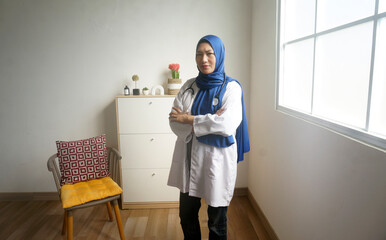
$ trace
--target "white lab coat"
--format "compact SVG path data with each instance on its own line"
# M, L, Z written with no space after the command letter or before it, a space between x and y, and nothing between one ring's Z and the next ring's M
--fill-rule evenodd
M170 122L170 126L173 132L177 135L171 168L169 174L168 185L176 187L183 193L189 192L190 196L204 198L207 204L213 207L228 206L233 196L237 172L237 143L225 148L216 147L201 143L195 138L209 134L215 134L225 136L233 135L234 139L236 140L235 136L236 130L242 119L242 92L241 88L237 82L233 81L228 83L222 102L222 106L225 110L220 116L213 114L200 115L194 116L193 126L175 122ZM184 92L195 80L194 78L187 81L182 87L174 101L173 106L179 108L184 112L191 112L191 107L195 97L190 89ZM187 155L187 144L192 140L190 164ZM195 82L192 87L196 95L199 90ZM191 132L193 127L194 133Z

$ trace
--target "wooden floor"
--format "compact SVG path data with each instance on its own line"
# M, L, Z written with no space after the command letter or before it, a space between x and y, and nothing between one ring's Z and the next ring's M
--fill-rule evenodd
M0 240L20 240L35 239L39 240L62 239L66 239L61 233L61 229L63 217L63 210L59 201L0 201ZM146 209L144 210L121 210L121 215L125 233L126 239L133 240L176 240L183 239L183 235L179 222L178 209ZM228 240L269 240L250 203L246 196L239 196L233 198L228 210ZM82 209L74 211L74 239L89 239L93 240L120 239L117 227L115 220L112 222L107 221L108 217L107 210L104 204L92 208ZM207 205L203 202L199 215L201 225L202 239L208 239L209 231L207 227Z

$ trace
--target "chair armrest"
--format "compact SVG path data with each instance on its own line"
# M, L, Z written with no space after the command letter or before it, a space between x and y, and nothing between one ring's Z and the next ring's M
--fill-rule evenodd
M56 163L57 154L53 154L48 160L47 163L47 167L50 172L52 172L53 176L56 186L59 195L60 197L60 190L61 186L60 183L61 177L59 169Z
M109 162L109 169L111 177L120 187L121 185L121 161L122 157L120 153L117 149L111 147L107 147L107 158Z

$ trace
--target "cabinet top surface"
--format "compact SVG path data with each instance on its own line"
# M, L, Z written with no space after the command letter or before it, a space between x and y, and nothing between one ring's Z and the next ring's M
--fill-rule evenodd
M173 98L177 95L119 95L117 96L115 97L117 98Z

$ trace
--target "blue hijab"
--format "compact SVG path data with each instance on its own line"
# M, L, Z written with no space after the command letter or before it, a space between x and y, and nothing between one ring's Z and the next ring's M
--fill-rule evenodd
M214 114L222 107L222 100L226 90L227 84L232 81L236 81L241 86L241 85L236 79L226 76L224 69L225 50L223 42L217 36L211 35L207 35L200 39L196 48L197 49L200 44L207 41L212 47L214 51L216 59L215 71L209 74L204 74L200 72L196 79L196 83L199 89L192 106L192 110L191 111L192 115L197 115ZM242 120L236 131L236 137L238 156L237 162L244 160L244 153L245 153L250 151L249 138L243 93L242 92ZM235 143L233 136L224 137L220 135L209 134L196 138L199 142L213 146L220 147L228 147ZM218 104L214 107L213 102L215 98L218 98Z

